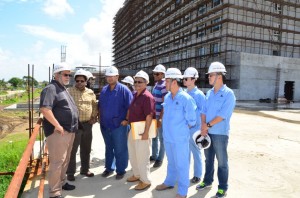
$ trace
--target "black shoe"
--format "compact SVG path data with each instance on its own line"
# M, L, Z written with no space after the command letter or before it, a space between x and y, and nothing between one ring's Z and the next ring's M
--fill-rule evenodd
M107 177L111 175L112 173L113 175L113 171L110 171L106 170L102 173L102 177Z
M85 173L84 172L80 172L81 175L84 175L88 177L94 177L94 173L93 173L89 171Z
M75 181L75 179L74 175L67 175L67 180L71 181Z
M62 187L62 189L67 191L74 190L76 187L73 185L71 185L67 183L65 183Z
M151 161L149 162L154 162L155 160L151 155L149 159Z
M119 180L123 178L125 174L125 173L121 174L117 174L116 176L116 180Z
M195 176L194 176L191 181L192 183L196 183L200 182L200 178L199 178Z
M59 196L51 197L49 198L63 198L63 196L62 195L58 195Z
M160 167L162 165L162 161L158 160L156 160L153 166L155 168Z

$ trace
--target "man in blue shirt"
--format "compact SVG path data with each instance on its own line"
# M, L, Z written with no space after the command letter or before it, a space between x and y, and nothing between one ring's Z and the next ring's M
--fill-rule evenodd
M227 193L226 192L228 189L228 175L229 171L228 164L228 157L227 150L230 127L230 120L235 106L236 100L235 96L233 91L224 84L224 80L226 72L225 66L219 62L213 62L210 66L207 74L209 75L209 84L213 86L213 88L207 92L206 99L206 104L202 116L201 135L206 135L208 133L211 139L211 146L204 151L206 159L205 164L205 175L203 181L197 187L198 190L202 190L206 188L210 188L212 184L213 180L214 170L214 159L216 156L218 163L218 179L219 181L218 190L215 197L225 197Z
M129 129L128 120L126 119L126 115L130 104L133 97L131 91L124 85L118 82L119 73L117 67L112 66L107 69L105 74L108 85L104 86L100 94L99 99L98 108L99 106L101 131L104 139L105 145L105 170L102 174L103 177L107 177L112 174L116 167L116 179L122 179L126 173L125 169L127 168L128 164L128 156L127 137Z
M178 188L176 198L183 198L187 196L189 184L189 141L190 135L189 128L195 126L196 122L196 105L192 97L180 88L180 86L182 79L182 75L179 69L175 68L169 68L166 72L166 89L170 92L164 97L163 110L164 108L163 117L163 134L166 153L168 161L167 170L167 175L165 180L161 185L156 186L156 190L160 191L173 188L176 182L178 182Z
M195 126L191 128L190 129L190 150L193 156L194 162L194 176L191 181L193 182L191 183L197 183L200 181L202 174L202 161L201 152L199 148L196 144L193 138L194 133L200 129L201 125L201 114L203 110L203 108L205 104L205 96L201 90L199 90L195 83L199 76L198 71L193 67L188 67L185 71L183 77L183 82L184 84L187 88L187 93L194 99L197 106L196 113L196 119L197 121Z

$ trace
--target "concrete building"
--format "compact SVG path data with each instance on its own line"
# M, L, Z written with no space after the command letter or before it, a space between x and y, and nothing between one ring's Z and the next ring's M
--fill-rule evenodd
M157 64L162 64L168 67L176 67L183 71L190 66L196 67L200 73L200 79L197 86L205 92L210 87L206 73L211 62L219 61L225 64L228 72L226 83L229 87L233 88L238 100L257 100L261 98L277 99L283 96L289 100L300 101L300 80L296 77L300 75L300 0L163 0L126 0L114 19L114 63L120 70L121 75L134 75L137 71L142 69L150 73Z

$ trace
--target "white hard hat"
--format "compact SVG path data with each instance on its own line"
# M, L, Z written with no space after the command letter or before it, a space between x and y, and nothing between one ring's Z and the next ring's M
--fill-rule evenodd
M165 78L177 79L176 78L182 79L183 77L180 70L176 68L170 68L166 71Z
M93 78L94 80L95 78L91 72L90 71L86 71L87 77L87 79Z
M74 75L74 78L76 78L76 76L84 76L87 81L88 79L87 71L83 70L84 69L80 69L76 71Z
M154 68L155 69L151 71L156 72L164 73L165 75L166 69L163 65L160 64L158 65Z
M202 136L201 133L201 131L199 130L197 131L193 134L193 139L195 143L199 148L200 149L205 149L209 148L211 144L211 140L208 134L206 136Z
M130 76L126 76L122 81L121 79L122 82L127 83L133 85L134 83L134 79Z
M198 72L194 67L188 67L185 71L183 75L184 78L192 77L193 78L198 78L199 77Z
M105 76L115 76L119 75L118 69L114 66L110 66L110 67L106 69Z
M138 72L137 72L135 76L133 77L135 80L136 77L140 77L145 79L146 80L146 84L150 83L149 82L149 75L145 72L142 70Z
M53 70L53 74L55 74L62 71L71 71L71 69L70 65L65 62L60 62L62 63L59 63L55 65L54 66Z
M209 67L208 72L205 74L214 73L226 73L226 71L225 67L222 63L218 62L212 62Z

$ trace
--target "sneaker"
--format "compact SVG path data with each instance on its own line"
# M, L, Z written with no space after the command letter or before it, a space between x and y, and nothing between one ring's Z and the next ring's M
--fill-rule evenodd
M197 183L200 182L200 178L195 176L191 179L192 184L193 183Z
M218 190L215 197L218 198L226 197L227 194L225 190L219 189Z
M207 184L203 182L200 183L200 184L196 186L196 190L203 190L207 188L211 188L213 186L211 184Z

